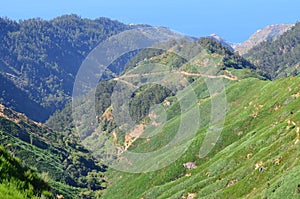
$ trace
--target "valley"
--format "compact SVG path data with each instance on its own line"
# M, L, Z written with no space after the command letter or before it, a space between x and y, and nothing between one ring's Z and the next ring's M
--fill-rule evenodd
M73 15L65 15L51 20L33 19L18 22L5 18L0 18L0 94L0 198L82 198L86 199L101 198L180 198L184 199L203 198L300 198L299 160L300 136L300 70L300 37L299 33L300 23L268 26L263 31L258 31L244 44L234 45L216 35L198 38L181 35L163 27L153 27L149 25L129 25L106 18L88 19ZM91 71L83 71L83 79L78 75L84 63L93 65ZM81 81L81 87L76 88L85 95L75 95L76 83ZM127 52L118 57L113 57L120 52ZM99 56L89 56L97 51ZM122 35L127 31L133 34ZM96 83L91 80L97 76Z

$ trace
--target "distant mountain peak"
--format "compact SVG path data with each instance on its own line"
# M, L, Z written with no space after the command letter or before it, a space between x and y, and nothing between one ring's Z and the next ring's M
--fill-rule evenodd
M223 40L220 36L215 33L213 33L209 35L209 37L213 37L217 39Z
M260 71L261 71L270 79L275 79L288 77L293 76L300 74L300 61L299 57L300 53L300 34L299 36L300 28L300 24L299 22L294 25L287 25L286 28L291 27L285 33L281 33L281 35L274 38L271 37L278 34L282 31L281 27L285 27L285 25L275 25L265 28L270 30L270 29L275 31L269 33L269 38L265 39L269 42L262 42L251 49L243 56L256 65Z
M249 37L249 39L242 43L232 45L232 46L236 52L237 51L242 55L247 53L250 49L264 41L271 40L273 40L287 31L296 24L272 24L274 25L269 25L262 29L257 30L256 32Z
M232 48L232 44L224 39L220 36L215 33L213 33L208 36L207 37L215 41L220 43L224 46L230 48L228 49L235 50Z

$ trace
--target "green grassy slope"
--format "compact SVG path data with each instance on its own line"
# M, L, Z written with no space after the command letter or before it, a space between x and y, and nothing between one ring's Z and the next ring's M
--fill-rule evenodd
M5 147L0 146L0 198L7 199L11 199L42 198L49 199L54 197L50 191L50 187L40 175L35 171L27 167L23 166L19 160L11 156L4 148Z
M77 129L85 139L84 143L92 150L96 148L95 155L101 158L107 147L97 147L111 141L121 149L141 153L145 153L157 150L168 144L175 136L182 118L179 101L173 93L165 97L163 89L157 89L155 93L150 86L140 87L133 92L129 104L130 116L139 120L129 132L124 133L115 120L112 113L122 111L122 107L111 106L111 98L116 84L123 80L124 86L135 87L140 86L138 80L149 77L159 70L167 71L164 81L174 85L173 92L182 92L190 84L196 94L201 118L198 130L186 152L169 165L159 170L140 174L136 174L117 171L111 168L105 173L108 177L108 187L104 192L103 198L248 198L261 198L270 197L277 198L283 196L299 198L297 170L298 169L300 116L298 109L300 90L298 86L300 82L300 77L296 77L273 81L265 81L255 71L256 67L237 55L209 40L200 40L200 52L197 57L188 63L170 53L162 53L148 59L141 59L137 66L130 68L119 77L99 83L95 107L89 107L89 98L79 105L83 108L74 124L79 124ZM218 99L218 95L210 96L207 83L208 79L221 79L225 83L227 102L225 124L222 133L217 142L210 143L215 146L205 158L199 158L199 151L209 127L212 99ZM167 101L170 105L161 105L165 111L166 115L160 115L160 109L156 110L157 117L151 117L147 111L153 103L154 98L154 104ZM96 108L98 123L97 128L102 133L94 132L91 126L91 118L87 108ZM142 125L146 126L144 134L153 133L151 137L134 139L132 134L139 130ZM180 45L187 55L195 47L195 43L184 43ZM188 170L182 166L187 162L194 162L198 168ZM157 159L156 165L163 165L169 157L162 157L166 159ZM149 161L145 160L140 163L141 168L147 168ZM52 120L53 125L61 117L59 113ZM181 81L176 74L184 76L186 81ZM163 128L158 124L166 119ZM158 64L158 67L151 69L152 64ZM168 72L173 72L173 76L168 76ZM156 126L152 124L155 118Z
M54 193L61 194L66 198L77 198L80 196L84 198L92 198L101 193L102 189L106 187L103 172L106 169L101 165L100 165L80 143L79 139L73 134L64 134L55 132L39 123L30 120L24 115L7 108L0 104L0 143L8 150L22 161L26 165L36 168L38 172L42 173L49 179L49 183Z
M300 198L299 188L300 180L298 173L300 167L299 156L299 144L300 113L298 108L300 101L300 90L298 86L300 82L300 77L294 77L272 82L259 80L255 78L247 78L240 81L227 83L227 89L228 110L224 129L214 148L207 157L201 159L197 156L206 130L205 126L201 128L187 152L171 165L158 171L141 174L133 174L111 171L110 185L103 198L185 198L189 195L195 194L197 198ZM195 161L198 168L187 171L181 164L189 161ZM209 105L209 100L199 104L202 111Z

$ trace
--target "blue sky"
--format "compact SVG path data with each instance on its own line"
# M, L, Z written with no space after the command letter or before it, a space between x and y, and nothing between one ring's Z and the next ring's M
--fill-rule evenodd
M189 35L199 37L215 33L229 41L234 42L240 42L245 40L255 31L271 24L286 23L294 23L300 20L300 0L104 0L53 0L49 1L35 0L2 0L0 7L0 16L18 20L39 17L45 19L51 19L57 16L73 13L82 17L95 18L103 16L118 20L125 23L141 23L153 25L169 27L174 30Z

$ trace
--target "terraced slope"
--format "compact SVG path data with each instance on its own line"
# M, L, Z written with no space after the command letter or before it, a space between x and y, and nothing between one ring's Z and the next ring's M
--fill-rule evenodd
M250 49L256 46L265 41L271 41L275 40L281 35L290 29L295 25L293 24L275 24L277 25L273 25L267 26L261 30L256 31L256 32L249 37L249 39L242 43L232 45L235 51L237 51L242 55L246 54Z

